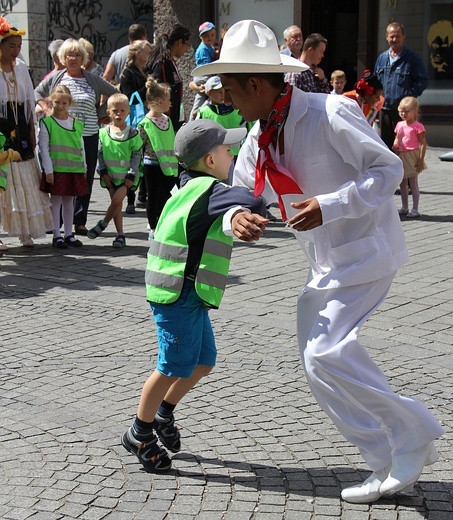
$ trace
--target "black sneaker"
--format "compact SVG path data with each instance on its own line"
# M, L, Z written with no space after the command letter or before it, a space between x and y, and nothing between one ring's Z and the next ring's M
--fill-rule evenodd
M136 439L135 438L132 432L132 426L123 435L121 440L123 446L127 451L136 455L139 461L147 472L156 472L154 473L165 472L171 468L172 462L164 448L158 446L156 437L154 434L145 442L141 442Z
M128 214L135 214L135 206L132 202L132 204L127 204L125 212Z
M179 452L181 448L180 435L179 431L174 423L174 415L169 416L165 417L157 413L153 422L153 427L160 440L165 447L172 452L175 453Z

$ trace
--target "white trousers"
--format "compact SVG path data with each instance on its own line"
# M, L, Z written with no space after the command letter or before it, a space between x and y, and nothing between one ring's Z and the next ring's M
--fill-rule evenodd
M392 464L392 457L412 451L432 441L443 433L443 428L423 404L412 397L399 396L392 391L384 375L370 357L367 351L358 341L359 329L384 300L390 288L394 274L383 279L360 285L330 289L304 288L298 299L298 339L301 357L310 388L319 405L329 416L347 440L358 447L364 459L374 472Z

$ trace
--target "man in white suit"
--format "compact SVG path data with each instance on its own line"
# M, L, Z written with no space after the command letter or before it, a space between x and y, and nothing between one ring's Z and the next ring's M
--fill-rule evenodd
M357 104L340 96L321 94L307 94L284 83L283 72L306 70L302 62L280 54L275 37L269 28L257 21L245 20L232 26L225 37L219 60L195 70L195 74L219 74L225 91L225 101L231 103L247 121L258 120L241 149L235 169L234 184L246 186L265 199L266 205L278 199L283 216L307 254L311 268L308 281L298 300L298 340L302 360L310 387L320 406L330 417L347 440L356 445L372 470L371 476L362 483L342 490L342 499L356 503L368 503L387 495L409 490L418 479L424 466L438 459L433 440L443 433L443 428L422 403L411 397L399 396L392 391L385 377L358 340L361 326L385 299L397 270L408 259L403 231L392 196L402 179L402 166L398 157L389 151L367 122ZM235 207L224 219L224 230L231 226L232 232L243 240L251 240L260 218Z

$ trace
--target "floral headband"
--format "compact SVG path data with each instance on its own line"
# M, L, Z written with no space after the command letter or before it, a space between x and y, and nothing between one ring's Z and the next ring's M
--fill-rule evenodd
M12 26L10 22L6 19L2 17L0 17L0 41L10 36L21 36L25 35L26 31L24 30L19 30Z

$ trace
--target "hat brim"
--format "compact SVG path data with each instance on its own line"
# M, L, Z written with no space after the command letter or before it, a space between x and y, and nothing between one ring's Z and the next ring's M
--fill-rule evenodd
M236 144L239 143L246 137L247 133L247 129L242 127L242 128L227 129L223 144L230 145Z
M196 76L229 73L276 73L297 72L301 72L309 69L309 66L299 60L296 59L289 56L281 55L281 63L277 64L254 63L248 62L227 62L220 59L211 63L197 67L192 71L192 75Z

